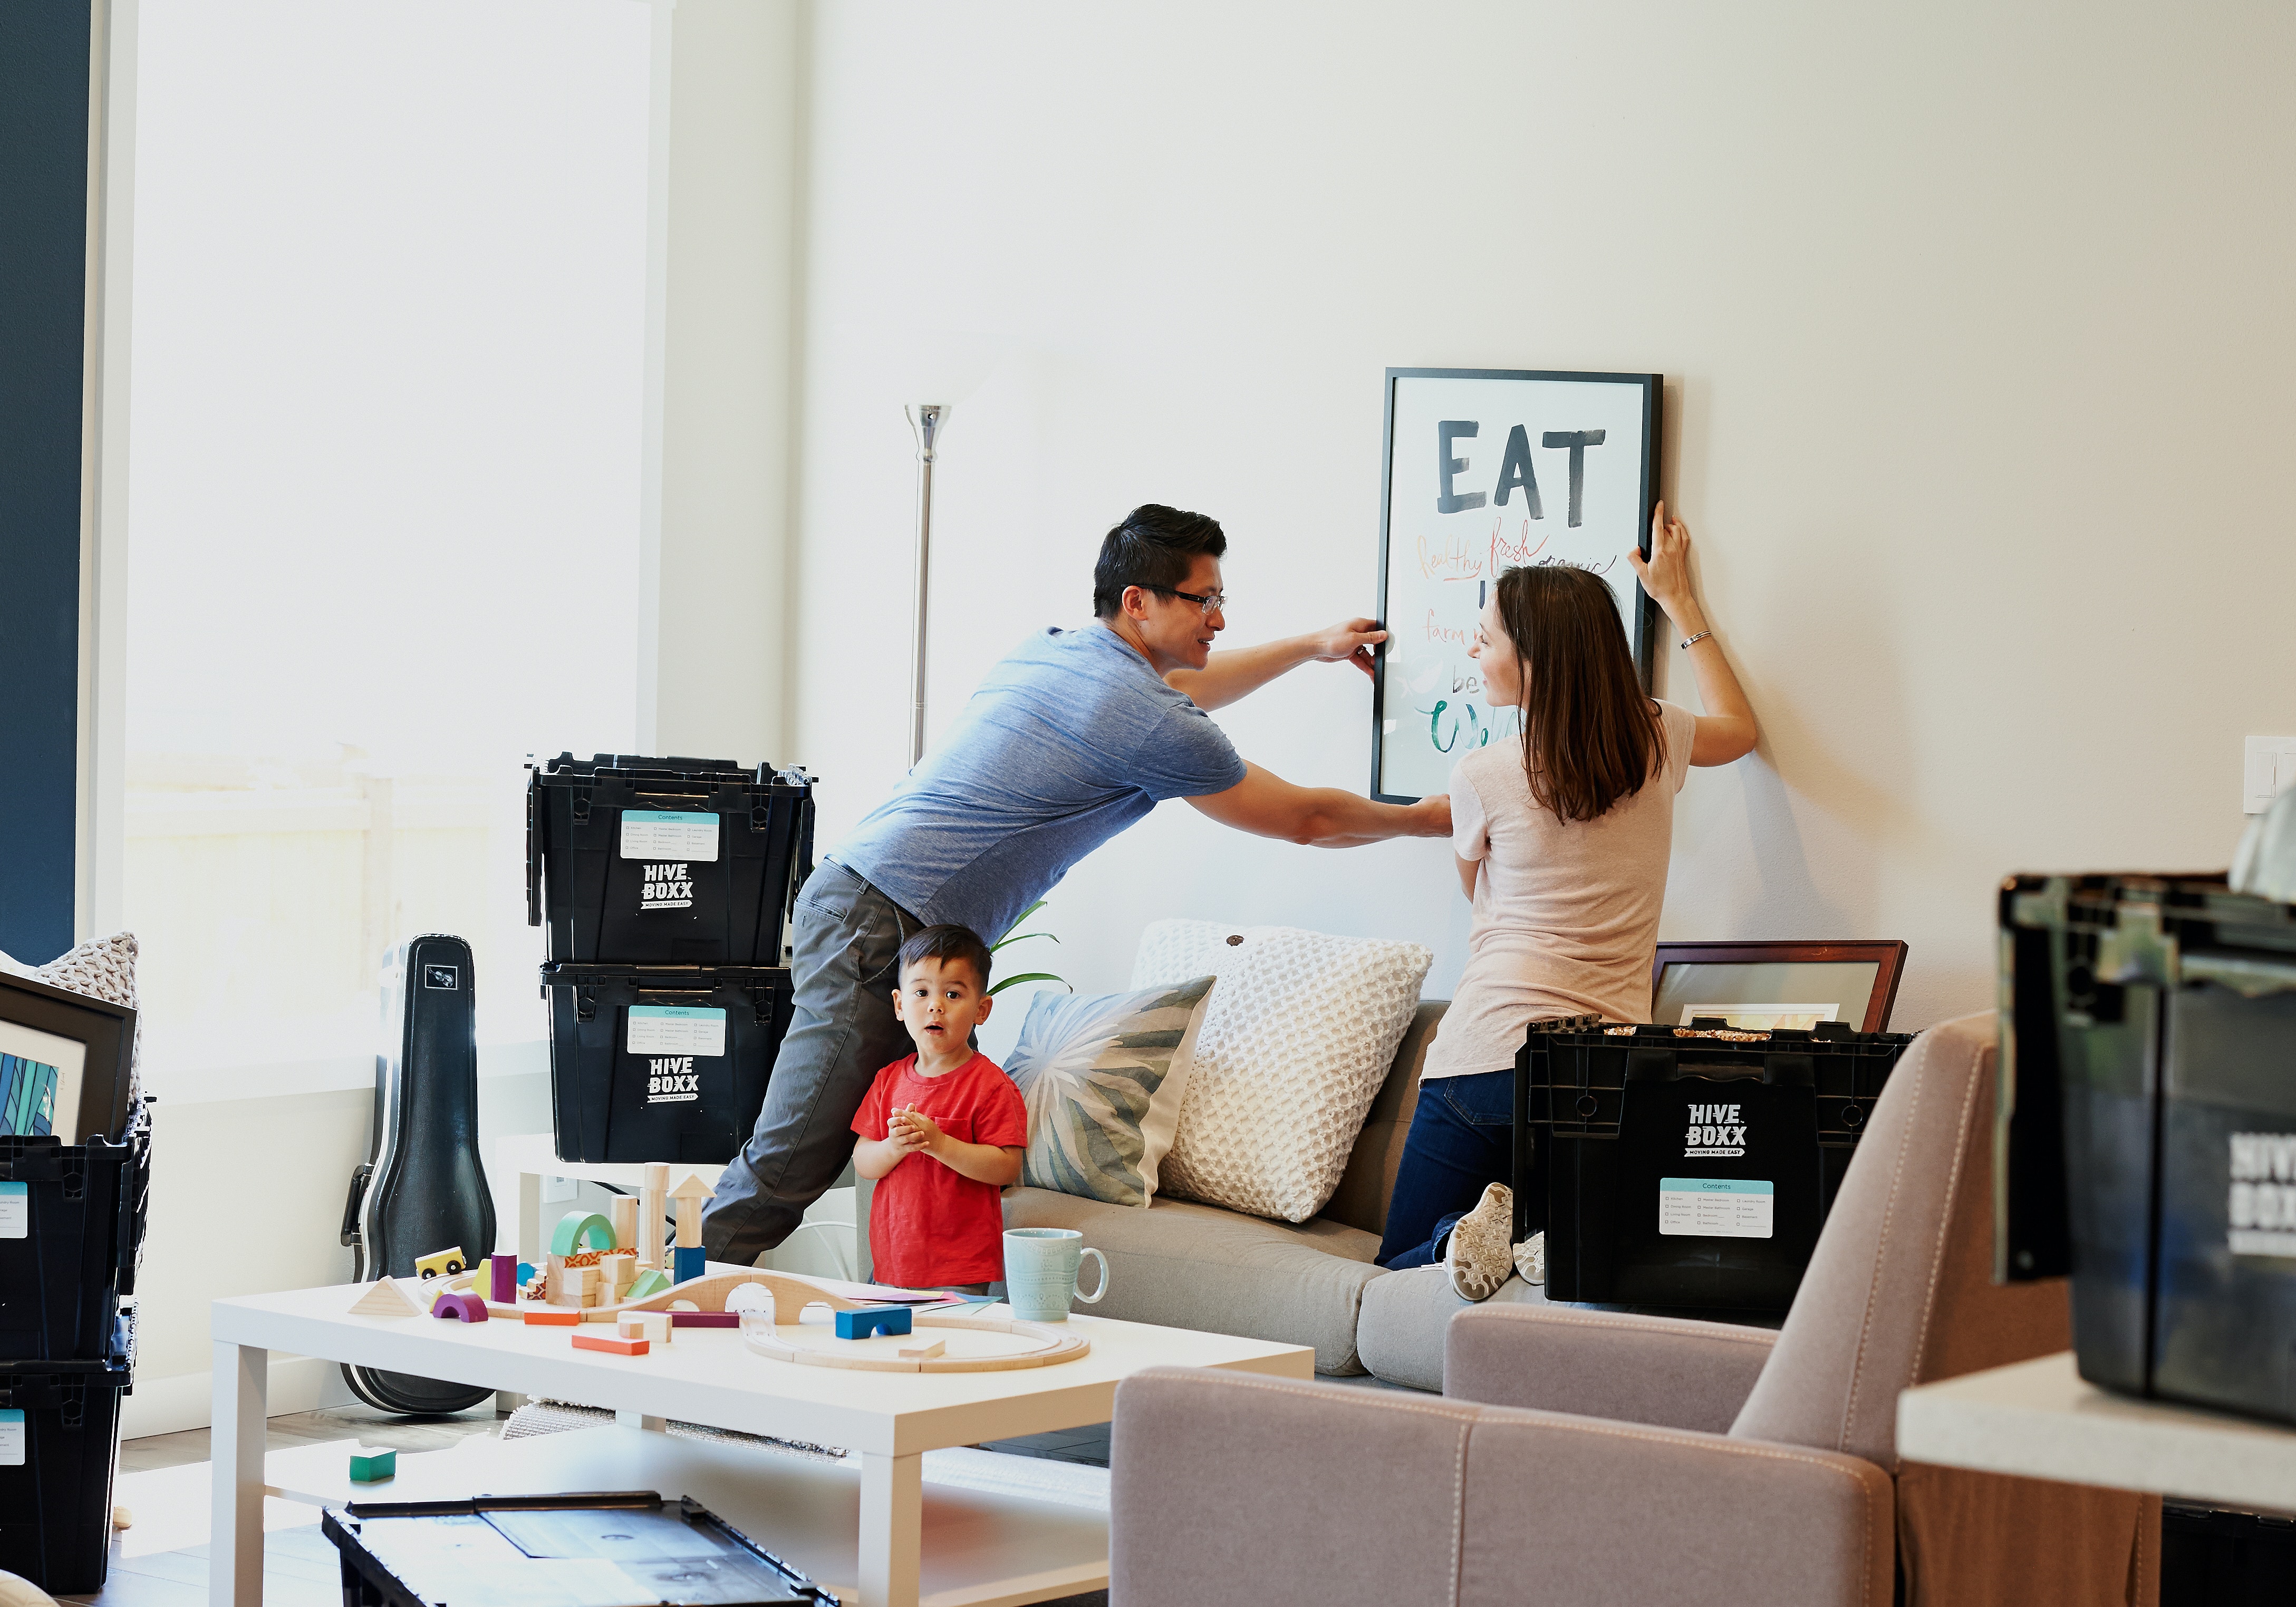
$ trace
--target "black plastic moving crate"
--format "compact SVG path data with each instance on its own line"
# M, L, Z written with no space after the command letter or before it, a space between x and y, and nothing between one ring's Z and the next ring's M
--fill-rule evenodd
M559 1160L582 1162L727 1162L749 1138L761 1108L771 1069L793 1012L790 972L784 968L652 966L554 963L541 969L543 993L549 1004L554 1127Z
M2296 909L2230 890L2220 879L2130 874L2013 877L2002 889L2004 1105L2014 1112L2005 1137L2011 1165L2011 1266L2027 1274L2059 1257L2070 1265L2073 1341L2080 1375L2105 1388L2296 1423ZM2042 1114L2056 1117L2054 1135L2038 1126Z
M129 1390L130 1370L123 1358L89 1361L0 1362L0 1570L19 1574L53 1595L88 1594L101 1589L106 1578L111 1529L111 1488L120 1399Z
M2163 1506L2159 1607L2284 1607L2296 1598L2296 1517L2206 1508L2171 1501Z
M528 810L529 924L547 926L547 957L554 962L638 963L776 965L782 962L784 927L794 891L812 868L812 780L800 770L745 769L724 760L605 755L583 761L565 754L530 765Z
M342 1599L348 1607L430 1607L430 1603L516 1602L530 1607L567 1607L607 1599L734 1607L838 1607L838 1598L690 1497L668 1503L653 1491L524 1496L481 1496L474 1500L357 1504L322 1515L322 1531L339 1551ZM603 1578L611 1568L627 1575L629 1595L606 1597ZM570 1578L562 1570L569 1562L587 1564Z
M150 1120L147 1110L139 1111L124 1143L98 1139L67 1146L53 1137L0 1136L0 1361L100 1360L111 1353L120 1299L134 1292L137 1254L143 1234L150 1164Z
M1853 1032L1846 1027L1750 1031L1704 1022L1687 1028L1652 1025L1529 1035L1516 1061L1515 1159L1516 1239L1546 1230L1548 1298L1555 1300L1769 1311L1790 1306L1865 1124L1910 1035ZM1545 1171L1544 1220L1535 1172Z

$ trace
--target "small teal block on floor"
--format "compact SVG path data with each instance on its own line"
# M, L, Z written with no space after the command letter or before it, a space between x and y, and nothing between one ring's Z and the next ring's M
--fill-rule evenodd
M353 1482L371 1483L395 1478L395 1448L371 1452L355 1453L349 1458L349 1478Z
M907 1307L886 1306L835 1312L835 1331L838 1338L850 1340L866 1337L871 1334L906 1335L912 1333L912 1312Z
M706 1250L702 1246L673 1248L673 1278L676 1283L682 1283L707 1275Z

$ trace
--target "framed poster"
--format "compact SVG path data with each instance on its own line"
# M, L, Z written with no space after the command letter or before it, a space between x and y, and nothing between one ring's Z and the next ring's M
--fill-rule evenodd
M1646 688L1658 616L1625 556L1629 545L1647 553L1648 529L1657 496L1661 377L1655 374L1411 368L1387 369L1378 616L1390 635L1375 657L1372 796L1384 802L1409 802L1447 790L1451 767L1465 752L1521 733L1517 712L1488 709L1469 646L1492 582L1507 569L1531 564L1571 563L1602 575L1611 586Z
M0 1136L53 1136L68 1146L94 1137L112 1138L124 1130L136 1014L132 1009L12 974L0 972Z
M1808 1029L1822 1021L1838 1022L1866 1032L1886 1031L1908 947L1900 939L1821 942L1738 940L1702 943L1660 942L1657 946L1652 974L1652 1023L1685 1026L1698 1017L1722 1019L1733 1027L1756 1030L1782 1028Z

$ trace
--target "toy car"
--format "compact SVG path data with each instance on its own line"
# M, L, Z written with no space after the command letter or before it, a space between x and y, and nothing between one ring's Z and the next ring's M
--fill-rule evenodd
M454 1247L417 1259L414 1267L419 1277L425 1280L442 1275L455 1275L468 1269L461 1247Z

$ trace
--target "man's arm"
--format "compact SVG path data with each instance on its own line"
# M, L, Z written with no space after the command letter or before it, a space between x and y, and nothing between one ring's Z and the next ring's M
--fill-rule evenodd
M1408 806L1376 803L1339 789L1309 789L1296 786L1249 762L1245 780L1223 792L1188 798L1188 803L1220 824L1251 833L1312 846L1350 847L1400 837L1449 837L1451 808L1447 793Z
M1210 711L1231 704L1292 668L1310 661L1352 662L1368 675L1373 672L1372 647L1386 639L1387 633L1370 619L1354 619L1324 631L1243 648L1213 652L1203 670L1177 669L1164 676L1167 684L1187 694L1199 707Z

